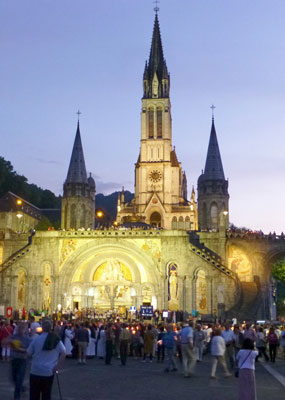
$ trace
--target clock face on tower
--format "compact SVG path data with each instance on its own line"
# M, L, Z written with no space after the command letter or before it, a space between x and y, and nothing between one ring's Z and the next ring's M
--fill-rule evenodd
M161 171L157 170L152 170L149 174L149 179L153 182L159 182L161 180L162 176L162 175Z

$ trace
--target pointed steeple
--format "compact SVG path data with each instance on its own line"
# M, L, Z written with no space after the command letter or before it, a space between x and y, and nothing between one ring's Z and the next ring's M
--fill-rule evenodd
M80 132L79 121L78 121L76 134L73 148L69 167L67 177L65 183L88 183L87 177L87 173L85 163L83 149L82 145Z
M157 74L159 79L161 79L163 71L164 63L163 49L162 46L160 30L157 12L155 15L155 19L153 33L151 49L149 59L149 69L151 76L152 79L156 71Z
M214 118L212 118L212 123L209 143L206 161L205 168L203 176L203 179L208 180L225 180L222 162L220 154L216 131L215 127Z
M165 59L164 58L159 24L157 12L156 11L155 17L152 40L151 48L148 63L146 63L143 76L144 84L144 98L169 98L169 79L170 79Z

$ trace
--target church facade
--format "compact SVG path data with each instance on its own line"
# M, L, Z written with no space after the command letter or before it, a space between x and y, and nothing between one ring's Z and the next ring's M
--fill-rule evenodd
M280 240L276 246L266 238L258 242L230 234L227 230L229 222L229 202L228 183L225 177L213 118L205 168L198 180L198 202L193 189L189 200L187 196L187 179L172 143L170 91L170 78L163 52L158 18L156 13L149 61L146 63L143 78L143 93L141 113L141 132L139 156L135 168L135 197L130 203L125 202L123 191L119 196L116 224L120 225L128 222L148 224L148 229L124 229L94 230L96 185L92 177L87 176L79 123L63 193L61 215L61 231L38 231L33 235L18 232L10 227L2 227L0 234L0 305L10 306L14 309L37 309L44 310L93 308L103 310L135 307L139 309L142 304L151 304L154 308L197 312L202 316L222 316L246 318L260 316L269 317L272 304L272 284L269 264L284 251L284 243Z

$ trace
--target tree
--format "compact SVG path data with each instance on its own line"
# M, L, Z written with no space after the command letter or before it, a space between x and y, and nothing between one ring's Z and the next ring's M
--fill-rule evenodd
M285 258L284 258L277 261L273 264L272 271L272 276L278 281L285 285Z

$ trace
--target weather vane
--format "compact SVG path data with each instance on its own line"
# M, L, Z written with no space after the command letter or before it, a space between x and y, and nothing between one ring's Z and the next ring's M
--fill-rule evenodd
M212 106L210 107L212 110L212 119L214 119L214 109L216 108L212 103Z
M159 10L158 3L160 3L160 1L159 0L155 0L154 3L155 3L155 7L154 10L156 14L157 14Z
M81 113L79 109L76 114L78 115L78 121L79 121Z

